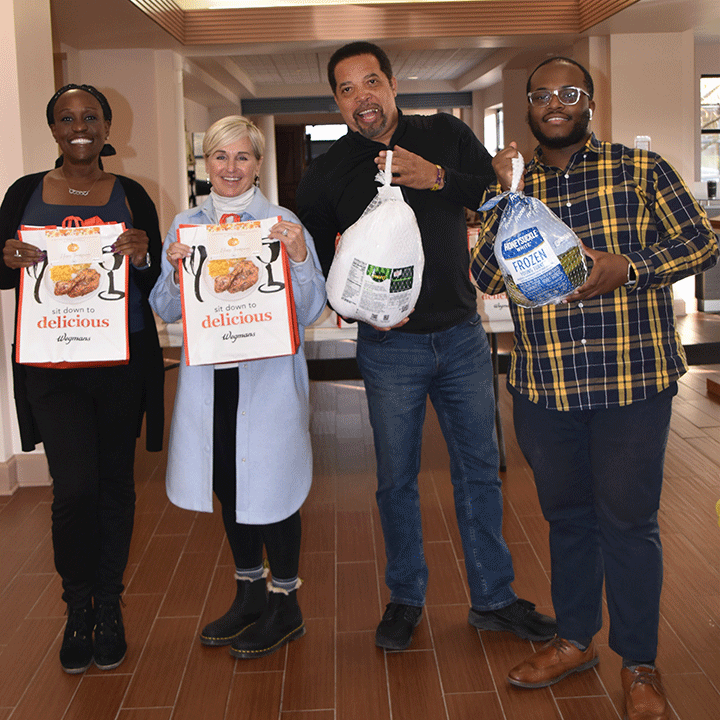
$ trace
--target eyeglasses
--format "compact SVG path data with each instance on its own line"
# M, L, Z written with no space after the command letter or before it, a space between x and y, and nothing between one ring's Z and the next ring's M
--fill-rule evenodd
M581 93L590 98L590 94L583 89L578 87L569 86L551 91L547 90L539 90L528 93L528 98L531 105L535 107L544 107L549 105L554 94L561 103L566 106L577 104L581 96Z

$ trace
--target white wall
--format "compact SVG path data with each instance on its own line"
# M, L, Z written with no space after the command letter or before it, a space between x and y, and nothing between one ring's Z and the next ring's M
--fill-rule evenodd
M683 177L691 181L695 174L695 127L697 119L694 60L694 40L692 32L680 33L615 35L610 38L610 67L613 141L632 146L636 135L649 135L652 140L651 149L659 153L673 165Z
M264 159L260 169L259 178L259 186L264 194L271 203L278 204L278 187L277 168L276 145L274 116L268 115L264 115L248 118L254 122L263 135L265 140Z
M106 95L113 112L113 118L109 141L117 151L117 155L102 160L107 171L129 176L142 184L156 204L160 219L161 233L165 232L178 212L187 207L183 93L180 57L171 51L135 50L96 50L92 51L68 52L68 81L94 85Z
M189 99L185 99L184 103L185 113L185 128L188 132L193 133L205 132L211 123L209 116L209 112L207 108Z
M511 142L515 142L520 152L527 161L531 156L536 143L526 123L527 109L527 102L526 89L528 74L534 69L507 69L503 71L503 78L501 93L504 116L504 142L507 147Z
M4 0L0 5L0 65L2 72L0 79L0 124L4 130L0 134L0 196L4 194L9 185L24 174L50 168L56 156L55 145L45 119L45 106L54 92L52 49L49 3L45 0ZM0 464L21 451L14 406L10 359L14 327L15 297L14 291L3 291L0 295L1 334L0 339ZM0 472L0 492L13 489L17 476L9 481L6 474Z
M609 36L585 38L574 45L570 56L589 70L593 79L596 106L592 120L591 129L599 139L608 139L613 137L612 130L612 97L610 83L610 53Z

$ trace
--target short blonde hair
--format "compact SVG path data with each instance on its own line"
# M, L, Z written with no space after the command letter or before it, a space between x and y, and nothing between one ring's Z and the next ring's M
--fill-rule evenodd
M203 152L206 159L219 148L237 141L245 137L249 137L255 158L259 160L264 156L265 142L263 134L253 122L242 116L232 115L221 119L212 124L205 133L203 141Z

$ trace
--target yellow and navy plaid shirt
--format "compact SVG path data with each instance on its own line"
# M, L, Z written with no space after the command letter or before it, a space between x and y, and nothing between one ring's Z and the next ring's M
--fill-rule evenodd
M526 168L524 193L544 201L592 249L625 255L638 276L632 288L621 287L610 294L576 303L557 304L528 309L511 304L515 336L507 382L532 401L555 410L587 410L626 405L656 395L688 370L685 355L675 328L671 283L714 266L718 253L718 243L706 216L674 169L657 154L598 141L593 134L564 171L543 164L538 151ZM471 273L482 291L492 294L503 292L503 281L494 254L495 235L505 200L485 214L484 224L472 256ZM500 192L498 187L488 190L486 199Z

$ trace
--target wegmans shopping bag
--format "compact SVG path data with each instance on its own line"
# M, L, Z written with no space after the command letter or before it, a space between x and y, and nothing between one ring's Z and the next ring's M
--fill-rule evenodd
M256 221L236 222L222 222L216 225L181 225L177 231L177 241L192 247L192 254L180 263L179 276L181 292L185 357L187 365L219 364L295 354L299 346L299 338L289 262L284 245L280 241L268 238L269 230L282 218L274 217Z
M388 327L395 325L410 314L420 293L424 261L421 238L414 212L404 200L400 187L390 185L392 152L388 150L385 170L378 173L376 180L382 183L375 197L358 220L340 238L326 282L328 300L333 309L343 318L361 320L375 326Z
M484 211L491 209L504 197L509 197L501 218L495 240L495 255L504 278L507 293L510 299L520 306L530 308L560 302L587 280L587 265L579 237L541 201L517 191L524 164L522 157L513 158L513 177L511 190L492 198L478 209Z
M112 253L111 246L125 229L124 223L103 223L98 217L83 221L76 217L67 217L61 227L20 227L19 239L46 251L48 257L44 261L21 271L16 339L16 361L21 364L60 368L123 364L129 361L128 327L128 298L129 266L127 257Z

